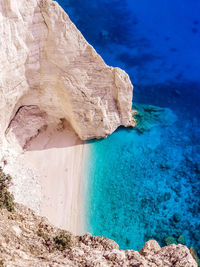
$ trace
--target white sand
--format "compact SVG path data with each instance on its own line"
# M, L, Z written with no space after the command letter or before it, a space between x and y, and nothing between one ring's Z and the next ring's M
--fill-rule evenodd
M33 140L32 140L25 153L18 158L18 165L21 164L26 169L34 173L38 180L41 190L39 198L38 194L34 193L34 187L30 188L24 187L26 192L15 189L18 187L17 176L13 191L17 201L22 203L38 211L40 215L47 217L51 223L64 229L69 230L75 234L83 234L85 231L85 211L84 192L85 182L83 181L87 158L87 152L88 148L86 144L81 141L67 124L64 129L55 129L55 127L50 127ZM22 183L20 179L21 184L27 183L24 178ZM29 178L27 172L27 182ZM36 197L39 199L32 201Z

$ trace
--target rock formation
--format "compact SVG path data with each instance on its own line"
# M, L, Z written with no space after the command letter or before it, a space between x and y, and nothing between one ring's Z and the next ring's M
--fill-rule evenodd
M129 126L134 125L131 113L133 87L127 74L120 69L107 66L91 45L89 45L82 35L61 7L55 2L51 0L0 0L0 7L0 100L0 141L7 139L10 143L17 142L22 148L42 130L50 124L59 124L62 119L68 121L82 140L105 137L110 134L120 125Z
M21 267L32 266L30 267L39 266L43 267L52 266L74 266L78 267L87 266L91 267L98 266L119 266L128 267L132 266L151 267L197 267L197 263L191 255L189 249L181 244L177 245L173 244L169 246L161 248L157 242L152 240L147 242L140 252L129 250L125 251L119 250L119 246L113 241L104 237L93 237L89 234L82 236L71 236L68 232L64 232L58 228L54 227L44 218L36 216L31 210L21 205L15 205L16 213L10 213L6 210L1 210L0 215L0 266L14 266ZM60 239L65 235L66 239Z

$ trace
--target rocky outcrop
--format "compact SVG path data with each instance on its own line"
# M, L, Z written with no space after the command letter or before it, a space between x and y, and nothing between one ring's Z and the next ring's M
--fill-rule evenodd
M172 245L161 248L157 242L152 240L147 242L140 252L129 250L125 251L119 250L119 246L113 241L104 237L93 237L89 234L82 236L72 236L67 232L52 226L45 218L36 216L31 210L21 205L16 204L15 213L11 213L6 210L0 210L0 266L15 266L19 267L32 266L30 267L39 266L75 266L77 267L88 266L92 267L97 266L120 266L127 267L131 266L150 267L197 267L197 263L192 256L188 248L182 245Z
M1 142L6 139L10 142L17 142L22 148L48 124L59 124L62 119L68 121L82 140L105 137L110 134L120 125L129 126L134 126L131 114L132 98L132 91L133 87L127 74L121 69L107 66L91 45L89 45L82 35L61 7L55 2L51 0L0 0L0 35L1 39L0 46L1 55L0 60L0 138Z

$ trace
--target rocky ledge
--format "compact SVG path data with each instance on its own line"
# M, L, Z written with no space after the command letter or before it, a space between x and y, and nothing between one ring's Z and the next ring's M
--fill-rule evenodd
M33 211L21 205L15 204L15 212L10 212L5 209L0 210L0 266L18 266L44 267L51 266L72 266L81 267L86 266L90 267L97 266L107 266L158 267L197 267L197 264L187 247L181 244L177 245L174 244L161 248L157 242L153 240L148 241L139 252L130 250L124 251L119 249L118 244L111 240L101 236L93 237L89 233L83 236L74 236L67 232L53 226L43 217L36 216Z

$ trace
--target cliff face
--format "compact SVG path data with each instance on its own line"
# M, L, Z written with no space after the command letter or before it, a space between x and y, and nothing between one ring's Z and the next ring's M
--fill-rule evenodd
M115 242L104 237L93 237L89 234L82 236L72 236L67 232L54 227L44 218L36 216L32 211L20 205L16 205L16 213L10 213L6 210L1 210L0 215L0 262L6 266L15 266L19 267L32 266L30 267L39 266L74 266L78 267L87 266L91 267L98 266L120 266L127 267L131 266L152 267L197 267L197 263L191 255L189 249L182 245L172 245L161 248L156 241L151 240L147 242L140 252L129 250L125 251L119 250L119 246Z
M107 66L91 45L89 45L61 7L57 3L50 0L0 0L0 34L1 38L0 47L0 140L6 139L10 142L17 142L22 148L43 129L52 123L58 124L64 120L68 121L80 138L84 140L94 138L105 137L113 132L120 125L129 126L134 125L131 114L132 92L133 87L127 74L120 69Z

